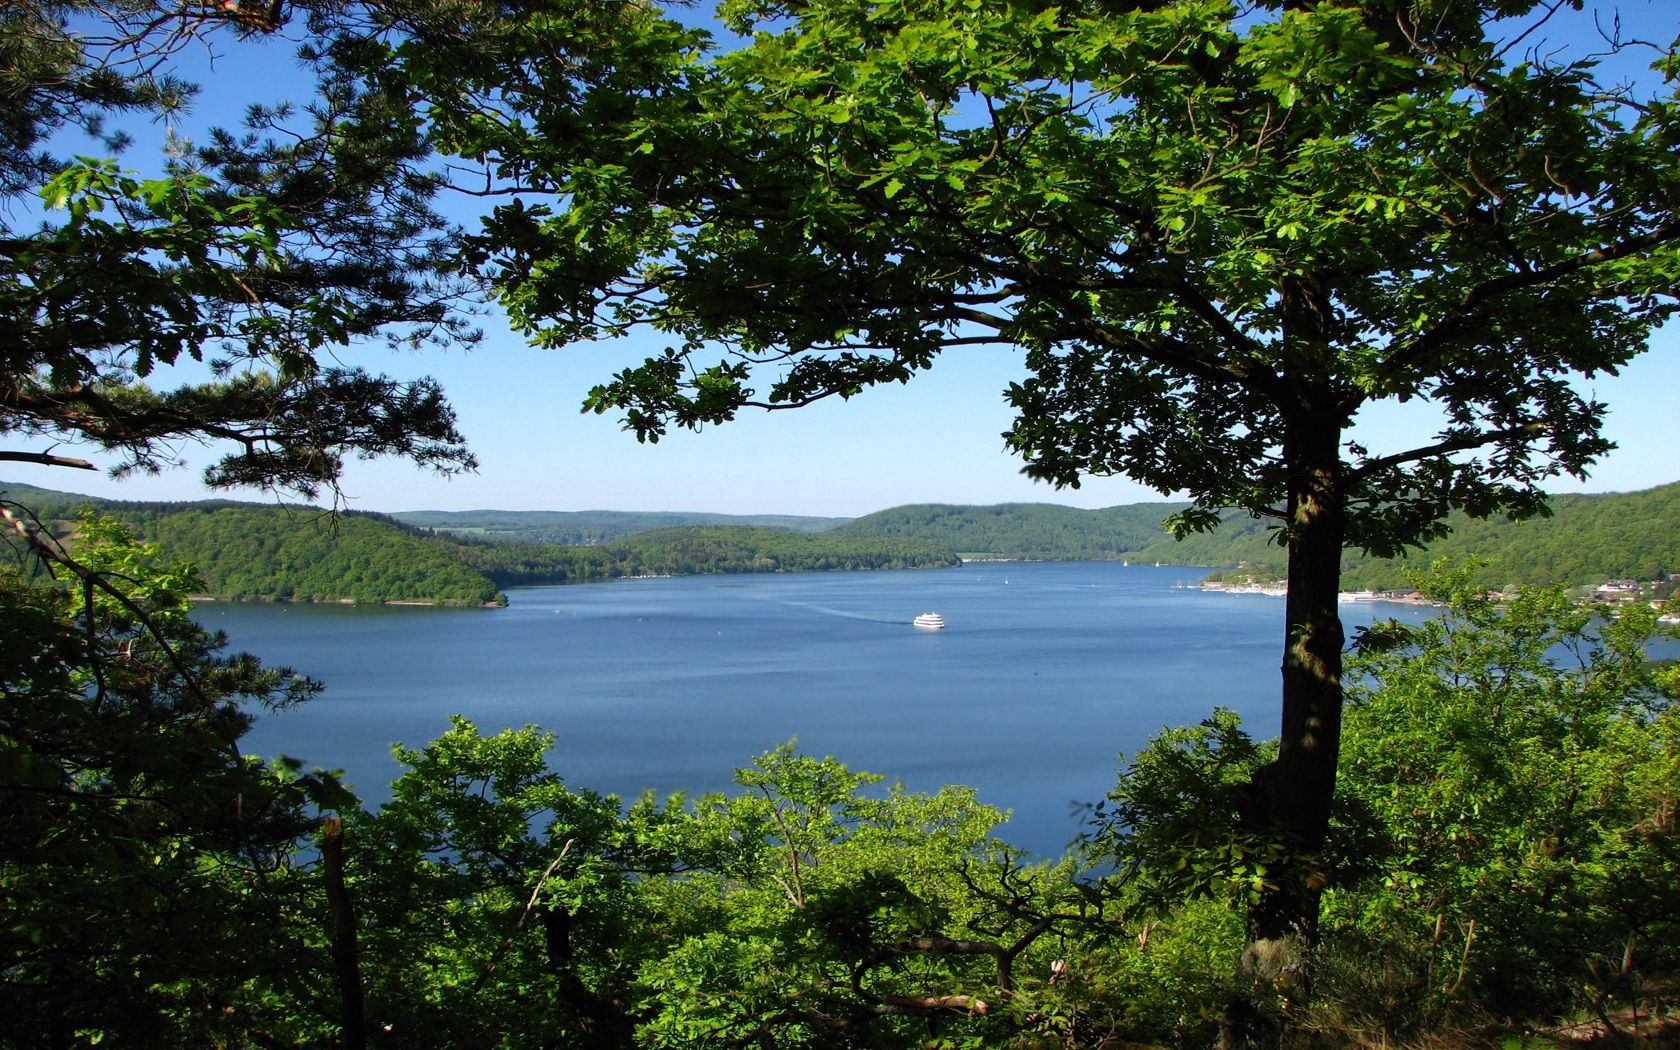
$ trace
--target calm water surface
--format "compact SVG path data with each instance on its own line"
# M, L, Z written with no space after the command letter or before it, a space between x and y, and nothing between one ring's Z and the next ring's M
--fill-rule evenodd
M418 747L446 730L449 714L465 714L485 733L533 723L557 735L551 763L571 785L621 795L730 789L733 769L794 736L805 753L832 756L920 791L960 782L1014 815L1002 837L1044 854L1058 852L1078 830L1074 804L1099 800L1112 784L1119 762L1164 726L1198 722L1219 705L1236 709L1257 736L1275 735L1283 604L1278 598L1203 592L1195 586L1206 570L1096 563L991 563L950 570L668 578L513 590L504 610L206 604L196 614L208 626L227 631L231 645L324 681L328 691L310 705L261 719L246 741L251 752L300 756L310 765L341 769L366 800L380 801L399 768L388 752L392 741ZM1418 617L1416 608L1362 602L1342 607L1349 628L1379 616ZM948 627L938 632L913 629L908 621L923 611L940 611Z

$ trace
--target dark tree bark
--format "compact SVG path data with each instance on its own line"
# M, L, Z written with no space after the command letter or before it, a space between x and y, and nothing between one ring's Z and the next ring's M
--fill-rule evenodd
M1248 909L1242 971L1249 982L1248 997L1229 1006L1223 1020L1221 1045L1227 1049L1277 1046L1285 1020L1278 1003L1304 1004L1310 994L1305 958L1316 940L1320 897L1327 878L1320 855L1325 842L1334 798L1343 701L1341 678L1344 635L1337 604L1345 515L1328 470L1306 472L1310 482L1292 497L1285 652L1282 667L1282 719L1278 758L1254 773L1243 831L1265 836L1286 855L1268 870L1267 884Z
M1310 944L1315 939L1319 897L1324 878L1318 859L1328 830L1335 789L1343 700L1341 678L1344 635L1338 607L1340 567L1346 530L1345 515L1337 485L1335 447L1340 428L1332 425L1308 436L1310 443L1330 447L1305 457L1316 464L1302 469L1291 500L1284 658L1282 664L1282 711L1278 758L1256 785L1260 816L1290 853L1273 889L1263 892L1248 918L1249 942L1295 936Z
M1280 854L1248 911L1242 973L1251 982L1248 1002L1233 1005L1224 1019L1222 1041L1225 1047L1274 1046L1281 1036L1283 1020L1277 1005L1304 1003L1311 993L1304 961L1316 939L1320 897L1327 880L1322 855L1333 807L1343 707L1342 662L1345 637L1338 607L1341 560L1348 532L1340 445L1346 420L1332 384L1296 383L1292 403L1285 407L1282 456L1288 467L1287 537L1288 555L1284 650L1282 664L1282 709L1278 758L1255 772L1241 830L1273 845ZM1327 343L1334 321L1321 285L1306 279L1285 285L1282 296L1288 338L1306 356Z
M355 918L345 881L343 826L337 817L327 817L323 823L322 852L323 870L329 913L329 938L338 980L341 1004L344 1047L348 1050L362 1050L368 1044L364 993L359 967Z

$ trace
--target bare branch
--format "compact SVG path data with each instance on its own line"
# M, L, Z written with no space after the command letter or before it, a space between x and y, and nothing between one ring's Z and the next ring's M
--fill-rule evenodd
M60 466L91 470L99 469L87 460L42 453L0 450L0 461L26 462L52 466Z
M795 908L804 908L805 902L801 874L801 863L797 843L781 809L768 787L760 784L760 789L770 804L772 815L782 832L789 857L791 884L773 873L770 877L784 889Z

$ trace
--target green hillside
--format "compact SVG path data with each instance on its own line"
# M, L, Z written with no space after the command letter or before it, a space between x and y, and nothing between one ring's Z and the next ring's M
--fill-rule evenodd
M903 537L831 534L735 525L668 528L640 532L610 544L586 546L504 541L423 530L380 514L330 513L318 508L214 501L187 503L134 503L113 501L0 482L0 495L30 508L52 531L68 536L81 509L94 508L124 521L143 538L161 543L166 558L193 563L211 596L238 600L398 602L477 604L494 601L500 589L514 586L592 581L626 576L843 570L952 566L960 563L947 547Z
M1088 511L1052 504L1006 504L987 506L925 504L896 507L850 521L834 530L837 534L901 536L939 544L967 555L1052 560L1099 560L1117 558L1138 550L1163 537L1161 521L1189 505L1182 503L1143 503Z
M511 527L495 532L493 512L462 512L485 531L463 534L414 527L417 515L340 514L335 530L324 512L311 508L220 502L177 504L105 503L88 497L5 482L0 492L50 519L69 519L78 505L99 505L165 544L168 555L197 563L213 594L221 597L478 602L510 586L595 580L631 575L887 568L954 564L953 550L969 556L1049 560L1115 559L1222 567L1280 576L1285 563L1270 522L1232 514L1216 532L1174 541L1160 523L1186 504L1150 502L1090 511L1042 503L993 506L909 505L845 522L825 532L730 525L639 528L662 518L708 516L583 513L578 516L637 531L613 540L578 546L497 538L530 534ZM1404 560L1375 560L1348 553L1342 586L1360 590L1404 586L1411 572L1440 557L1485 562L1480 581L1494 588L1513 583L1595 584L1610 578L1660 579L1680 566L1680 482L1636 493L1556 496L1553 517L1524 522L1453 519L1453 534ZM535 512L515 512L515 525ZM808 523L831 519L777 518Z
M436 537L460 562L485 575L499 587L576 582L632 576L811 571L831 571L955 566L961 562L949 549L928 542L896 537L817 534L740 526L674 527L640 532L608 545L578 546L522 542L500 542L441 534Z
M1449 535L1399 559L1373 559L1350 550L1345 557L1342 585L1347 591L1410 587L1412 576L1442 557L1459 564L1477 563L1476 582L1498 590L1521 584L1592 586L1614 578L1661 580L1680 571L1680 483L1631 493L1555 495L1551 500L1552 516L1521 521L1452 516ZM1266 540L1272 534L1262 522L1233 519L1213 535L1195 537L1179 545L1167 538L1139 552L1140 560L1158 559L1175 564L1238 565L1258 575L1282 576L1285 552Z
M346 512L333 515L316 507L215 501L160 503L113 501L10 483L0 483L0 496L30 508L53 532L69 534L81 510L93 509L121 520L143 539L160 543L166 558L193 564L212 597L235 600L398 602L462 605L495 602L499 588L490 578L462 563L448 548L380 515Z
M495 600L498 588L491 580L452 557L447 549L372 515L342 514L332 521L314 509L247 506L146 512L118 512L117 516L135 525L144 537L159 542L167 556L195 564L213 596L234 599L481 604Z
M0 481L0 498L22 505L38 512L43 508L53 509L84 505L92 505L105 502L92 497L34 486L22 483Z
M713 527L657 530L632 536L611 548L623 554L630 563L649 573L714 573L851 570L954 566L961 563L948 547L930 540L874 535L816 534L738 527Z
M1436 557L1449 557L1461 562L1473 558L1486 564L1478 573L1479 581L1494 588L1513 583L1555 583L1574 586L1595 584L1613 578L1656 580L1680 572L1680 482L1633 493L1594 495L1562 495L1552 498L1553 517L1520 522L1478 521L1455 516L1452 534L1403 562L1366 560L1350 561L1343 582L1350 590L1402 585L1410 571L1425 567Z
M1680 482L1634 493L1553 496L1553 517L1520 522L1453 517L1451 535L1401 559L1370 559L1350 550L1344 562L1344 588L1369 589L1407 586L1411 573L1442 557L1485 562L1479 581L1495 588L1512 583L1591 585L1612 578L1658 579L1680 570ZM836 532L861 534L869 532L929 540L970 555L1043 560L1128 559L1177 565L1240 566L1261 575L1282 575L1286 560L1271 522L1232 513L1218 530L1177 541L1165 533L1161 522L1186 504L1152 503L1093 510L1034 504L990 506L914 505L890 509L850 522Z

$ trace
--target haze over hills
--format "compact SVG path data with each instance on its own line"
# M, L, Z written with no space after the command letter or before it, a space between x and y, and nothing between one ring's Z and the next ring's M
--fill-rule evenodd
M731 515L714 513L590 511L508 511L490 509L463 511L402 511L388 516L409 525L498 541L590 545L605 543L655 529L698 526L740 526L810 532L828 531L850 519L791 515Z

